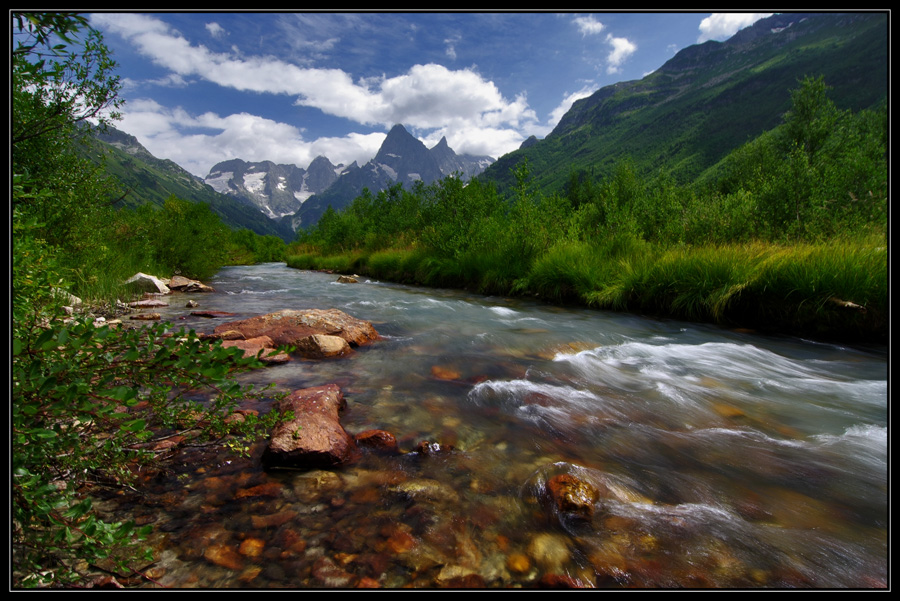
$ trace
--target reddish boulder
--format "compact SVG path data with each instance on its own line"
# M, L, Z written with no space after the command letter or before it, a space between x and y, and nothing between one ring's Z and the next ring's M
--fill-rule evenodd
M335 383L323 386L294 391L279 404L279 409L293 411L294 419L280 422L272 432L269 444L262 456L265 467L323 468L333 467L353 460L359 453L353 437L344 430L339 420L339 413L347 405L340 389Z
M362 432L356 435L355 439L358 446L364 448L384 453L392 454L399 453L399 449L398 444L394 435L387 431L375 429Z
M318 335L339 336L352 346L364 345L379 338L377 332L370 322L354 318L337 309L320 310L315 308L304 310L284 310L243 320L222 324L214 329L216 334L232 330L241 332L246 338L268 335L278 346L285 345L297 346L298 342L310 336Z

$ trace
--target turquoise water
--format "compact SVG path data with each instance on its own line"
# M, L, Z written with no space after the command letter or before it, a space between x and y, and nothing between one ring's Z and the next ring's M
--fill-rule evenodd
M193 297L203 309L236 312L236 319L287 308L336 308L374 323L382 339L344 359L317 362L297 360L248 374L245 381L286 391L333 382L340 384L348 403L342 423L351 434L376 427L393 432L406 452L425 440L441 452L393 457L364 456L358 463L331 471L265 473L260 466L261 444L247 460L224 456L187 456L128 510L156 526L160 561L153 569L159 583L177 587L321 588L386 587L536 587L547 575L565 576L581 585L603 587L869 587L887 585L887 359L885 349L857 349L790 338L766 337L705 326L441 290L419 289L363 279L357 284L336 284L337 276L289 269L281 263L223 269L211 283L215 294L173 295L162 312L177 325L208 332L224 321L190 317L184 302ZM541 503L544 482L557 473L573 474L602 492L588 523L556 515Z

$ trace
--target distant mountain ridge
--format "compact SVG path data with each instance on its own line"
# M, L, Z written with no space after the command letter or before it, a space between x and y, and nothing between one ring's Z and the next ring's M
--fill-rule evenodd
M254 205L236 197L218 193L213 188L172 161L155 157L133 136L108 125L103 131L92 130L89 144L82 150L90 159L103 166L106 172L119 180L125 193L115 206L134 207L145 204L162 205L168 197L175 196L184 200L208 204L226 225L235 229L246 228L260 235L273 235L288 241L294 239L295 233L283 223L269 218Z
M276 164L270 161L251 162L235 159L221 162L212 167L204 181L218 192L232 196L255 206L271 219L279 219L294 214L309 197L325 190L332 185L344 169L343 165L334 166L326 157L320 157L313 160L307 170L291 164Z
M109 150L108 170L130 190L121 204L161 203L168 195L209 203L227 224L292 240L297 229L313 225L329 206L341 210L367 188L372 194L396 184L430 183L453 173L490 182L503 194L512 187L514 167L526 157L536 188L549 193L563 190L571 174L607 175L623 160L632 160L641 175L665 169L679 181L697 181L734 149L779 124L790 105L790 93L805 76L822 77L830 89L829 96L840 109L860 110L887 101L889 16L884 12L777 14L757 22L724 42L708 42L684 48L656 71L639 80L615 83L575 103L545 139L528 138L518 149L499 158L455 154L444 138L430 150L401 125L393 126L375 157L364 165L334 165L325 157L318 157L305 170L297 166L235 159L216 164L202 181L170 161L156 159L132 137L114 129L100 137Z
M335 166L325 157L317 157L306 170L294 165L277 165L271 161L249 162L238 159L221 162L212 168L204 181L217 191L253 205L272 219L279 219L294 230L314 224L329 206L340 210L367 189L374 194L397 183L409 187L420 181L426 185L457 172L465 180L478 175L494 161L493 157L456 154L449 146L445 137L430 150L399 123L391 129L374 158L361 167L356 164Z

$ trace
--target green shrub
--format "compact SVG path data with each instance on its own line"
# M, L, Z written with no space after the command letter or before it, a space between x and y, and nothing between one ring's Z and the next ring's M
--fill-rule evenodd
M138 470L157 465L156 454L150 450L154 441L177 432L190 444L223 444L246 450L248 441L267 434L277 415L246 419L235 425L225 421L240 400L256 393L235 383L233 374L257 364L254 359L242 359L240 351L202 341L192 332L166 336L164 323L140 329L95 327L90 321L67 323L16 322L14 329L12 367L11 437L13 581L17 587L75 584L84 580L88 567L100 561L113 561L116 569L130 575L133 561L147 557L140 543L150 529L130 523L110 522L93 509L90 494L94 487L131 485ZM184 391L208 391L209 401L188 400Z

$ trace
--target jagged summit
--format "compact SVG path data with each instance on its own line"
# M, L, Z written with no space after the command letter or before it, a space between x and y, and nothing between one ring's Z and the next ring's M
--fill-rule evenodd
M467 180L482 172L495 159L485 156L458 155L450 147L445 137L430 150L402 125L398 124L391 128L374 158L361 167L356 164L335 166L325 157L318 157L305 169L291 165L277 165L269 161L251 163L237 159L221 162L213 167L204 181L219 192L243 199L253 204L269 217L280 219L290 219L294 229L314 223L329 205L337 209L347 205L367 188L373 194L395 184L411 186L418 182L428 184L452 174L458 174Z

